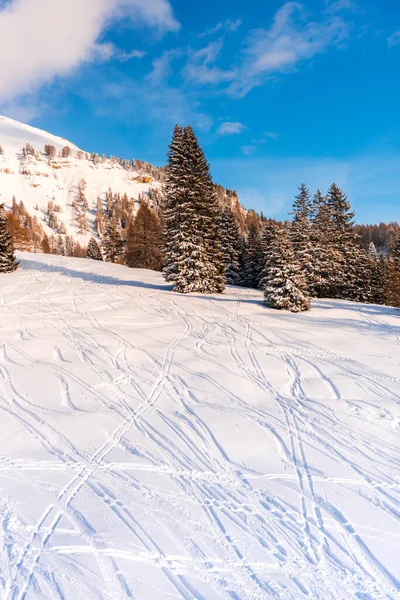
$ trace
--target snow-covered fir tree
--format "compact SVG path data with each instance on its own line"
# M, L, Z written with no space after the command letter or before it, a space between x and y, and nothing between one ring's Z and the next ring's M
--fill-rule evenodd
M149 269L158 271L162 269L162 230L160 220L154 211L149 207L147 202L142 201L136 216L129 224L126 236L126 246L124 262L128 267Z
M254 213L250 216L246 244L244 266L241 281L242 286L259 289L261 280L264 267L264 256L262 246L261 237L260 222L258 216Z
M370 241L369 245L368 246L368 256L371 258L376 259L377 257L377 252L376 247L373 241Z
M377 304L385 304L385 290L387 275L387 259L384 254L380 254L379 257L369 254L369 256L371 267L370 276L371 290L372 288L371 302Z
M218 224L219 208L207 161L191 126L183 129L177 125L170 147L168 167L167 171L165 217L165 262L164 273L166 280L172 282L174 291L182 293L198 292L203 293L221 293L225 286L225 271L221 246L221 236Z
M87 250L87 256L88 258L93 260L102 261L103 259L100 247L98 243L95 238L92 237L89 242Z
M312 289L315 280L314 273L315 269L314 262L314 246L312 238L312 230L311 226L312 208L311 194L304 183L299 188L299 192L294 201L293 206L293 218L291 230L291 239L295 253L296 258L305 274L309 289Z
M326 196L323 195L319 189L313 197L313 202L312 211L313 215L312 232L311 232L313 248L313 270L312 277L309 284L310 296L319 298L328 297L333 297L336 285L336 280L337 274L340 268L342 257L334 243L334 231L331 207L328 205Z
M335 267L335 276L333 282L333 295L337 298L357 299L360 293L357 275L357 262L360 258L359 250L361 246L357 242L354 230L354 212L351 211L351 207L347 197L337 185L333 183L330 188L327 195L327 205L330 211L333 228L333 237L331 243L331 247L337 252L339 259L338 263Z
M19 262L16 260L14 246L11 234L9 233L7 225L7 217L3 203L0 206L0 273L8 273L13 272L19 267Z
M266 257L265 275L263 281L265 303L268 307L281 310L287 310L293 312L300 312L309 310L310 306L310 301L307 288L307 281L299 263L297 261L292 243L284 227L281 227L276 229L276 235L269 252Z
M103 238L102 243L104 256L106 261L114 263L119 262L123 253L124 246L124 242L121 236L117 225L114 219L113 219L108 222Z
M238 224L232 210L228 207L221 212L219 223L221 232L223 260L225 266L226 280L229 285L239 285L240 281L240 266L239 262L240 258L240 233Z
M168 157L167 177L165 182L166 198L164 209L165 232L164 239L164 263L163 274L167 282L174 282L178 275L178 248L183 242L181 231L181 215L182 217L181 204L183 208L186 198L183 177L185 166L184 141L184 130L180 125L176 125L173 134L169 148Z

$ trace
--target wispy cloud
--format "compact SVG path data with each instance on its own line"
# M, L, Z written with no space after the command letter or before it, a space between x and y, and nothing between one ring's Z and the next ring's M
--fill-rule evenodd
M362 12L362 9L359 3L354 0L326 0L327 6L327 12L332 13L337 13L345 11L350 12Z
M309 60L333 47L342 45L348 35L349 27L342 15L338 14L343 9L354 5L348 0L337 0L334 13L322 13L322 19L317 21L311 19L309 14L299 2L287 2L275 13L271 27L248 31L234 59L225 55L225 36L210 42L201 49L189 52L187 63L183 70L185 81L194 84L213 87L218 92L224 91L236 97L245 96L248 92L276 75L295 70L301 62ZM221 23L208 33L218 32L225 25ZM231 27L236 26L236 21ZM331 5L332 11L335 5Z
M239 134L243 132L246 128L245 125L239 122L234 122L226 121L220 125L217 131L218 135L228 135Z
M339 17L334 17L322 22L309 21L302 5L297 2L287 2L275 15L272 26L268 29L258 29L253 31L248 35L242 55L242 62L235 80L230 87L231 94L241 96L245 95L253 88L260 85L273 75L294 69L300 62L311 59L317 55L326 51L329 47L340 44L346 37L348 30L346 23Z
M195 52L191 52L187 63L184 69L183 74L186 80L195 83L203 85L205 84L218 85L226 81L230 81L234 78L235 74L234 70L224 70L214 65L223 47L223 41L219 40L215 42L211 42L206 46Z
M246 146L242 146L241 149L242 153L246 156L249 156L253 154L257 151L257 147L253 145L244 145Z
M400 30L399 30L395 32L388 37L388 43L389 47L394 47L400 45Z
M41 85L52 81L56 76L70 74L84 63L108 59L116 55L115 48L108 44L99 43L99 36L110 21L121 18L130 19L132 26L143 24L163 30L176 30L179 26L173 15L172 9L168 0L84 0L13 0L0 8L0 102L10 101L21 94L33 93ZM120 60L128 60L128 55L119 54Z
M217 24L217 25L198 34L198 37L206 37L214 35L223 31L226 33L234 32L240 27L242 23L242 19L232 20L229 19L225 21Z

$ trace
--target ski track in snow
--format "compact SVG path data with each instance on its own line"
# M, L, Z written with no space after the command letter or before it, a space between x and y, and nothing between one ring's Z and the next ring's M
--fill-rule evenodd
M245 599L397 600L400 596L400 314L392 309L327 300L315 301L311 313L296 315L271 311L262 306L260 292L230 287L223 296L174 295L159 274L77 259L23 254L21 269L0 279L0 595L3 600L92 599L130 599L240 600Z

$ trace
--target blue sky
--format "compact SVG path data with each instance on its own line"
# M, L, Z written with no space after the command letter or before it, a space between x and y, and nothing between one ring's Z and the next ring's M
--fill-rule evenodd
M274 217L286 217L298 185L303 181L314 191L319 186L325 191L333 179L346 190L356 211L358 223L400 220L400 3L395 0L305 0L301 2L217 0L86 0L83 6L78 0L0 0L0 46L16 39L27 22L32 40L32 53L11 56L7 64L0 58L0 90L0 112L62 135L85 149L163 164L174 123L193 124L207 155L215 181L238 191L242 203Z

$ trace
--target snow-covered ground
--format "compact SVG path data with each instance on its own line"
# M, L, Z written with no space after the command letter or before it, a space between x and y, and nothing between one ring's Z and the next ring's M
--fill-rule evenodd
M0 596L6 600L89 599L204 600L284 599L359 600L399 599L400 595L400 316L393 309L327 300L314 302L311 313L296 315L266 310L258 292L231 287L224 296L173 295L159 274L89 261L51 256L21 255L21 268L14 274L0 277Z

